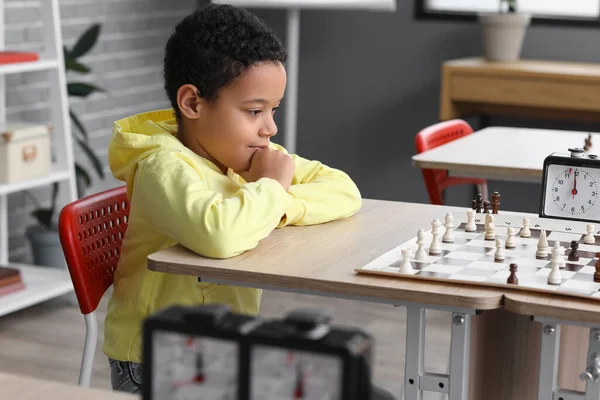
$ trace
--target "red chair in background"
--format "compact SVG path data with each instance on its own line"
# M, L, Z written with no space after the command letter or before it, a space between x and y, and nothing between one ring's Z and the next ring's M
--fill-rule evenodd
M86 387L90 384L98 334L98 329L95 311L106 290L113 284L113 277L115 273L123 239L128 224L129 210L129 202L126 195L125 186L122 186L82 198L67 205L62 209L59 218L59 236L78 302L86 324L86 334L78 385Z
M467 122L459 119L455 119L438 123L423 129L416 136L415 141L417 153L421 153L473 133L473 130ZM422 172L431 204L443 205L443 191L448 187L452 186L469 184L476 185L479 193L481 193L484 199L488 198L487 180L483 179L456 177L450 177L446 170L422 169Z

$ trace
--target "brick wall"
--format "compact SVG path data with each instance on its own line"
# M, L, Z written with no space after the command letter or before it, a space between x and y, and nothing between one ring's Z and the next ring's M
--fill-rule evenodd
M68 99L72 108L76 111L89 133L92 146L106 165L107 155L107 145L113 121L127 115L151 109L169 107L163 92L161 70L164 44L175 23L195 8L196 0L60 0L61 28L65 45L70 46L81 33L94 23L103 24L99 41L91 52L81 60L93 69L91 74L78 76L68 75L67 80L91 81L107 90L108 94L95 94L82 101L72 98ZM45 73L28 73L7 76L7 118L46 121L48 117L48 92ZM42 49L42 27L39 8L40 0L5 0L5 40L7 49L36 50ZM22 192L9 196L10 257L12 261L30 262L29 246L23 235L25 226L33 221L30 217L31 203ZM118 181L114 180L106 166L107 180L95 181L93 190L100 190L118 185ZM48 200L48 188L32 192L41 201ZM79 157L80 151L75 147L75 157L87 166L85 157Z

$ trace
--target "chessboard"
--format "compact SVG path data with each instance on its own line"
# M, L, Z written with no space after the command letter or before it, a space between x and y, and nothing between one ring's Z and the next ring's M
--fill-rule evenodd
M499 212L497 207L486 207L484 211L475 206L457 215L447 214L433 220L430 229L419 229L413 238L388 251L361 268L355 269L357 273L446 282L450 281L481 286L501 287L540 292L547 292L571 296L600 299L600 234L592 223L535 217Z

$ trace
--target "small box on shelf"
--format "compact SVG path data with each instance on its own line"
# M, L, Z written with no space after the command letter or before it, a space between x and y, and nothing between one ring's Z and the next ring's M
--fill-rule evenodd
M16 121L12 122L10 121L0 126L0 184L19 182L48 175L50 171L50 126L47 124L32 123Z

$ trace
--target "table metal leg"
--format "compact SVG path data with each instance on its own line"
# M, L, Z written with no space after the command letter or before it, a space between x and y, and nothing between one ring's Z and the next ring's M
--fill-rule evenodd
M468 392L469 359L470 341L471 315L459 313L452 313L452 320L450 358L449 383L448 400L466 400Z
M422 400L421 379L424 373L424 354L425 332L425 308L408 306L407 311L405 371L404 399L418 400Z
M541 343L540 372L538 387L538 400L545 399L552 400L554 392L558 389L557 385L558 363L560 343L560 325L554 322L548 322L543 324Z
M468 379L471 315L457 312L451 314L452 322L450 353L450 370L448 374L427 373L424 369L425 321L425 309L417 306L407 306L407 313L405 375L405 381L404 398L412 400L422 400L423 391L444 393L448 394L448 400L466 400L468 392Z
M546 318L542 318L534 317L534 320L543 323L542 336L542 342L538 391L538 400L600 400L600 328L594 327L590 330L590 336L586 366L586 370L579 375L580 379L586 382L585 392L561 389L557 383L557 378L559 358L560 336L560 325L578 325L587 326L591 325L581 322L559 321Z

